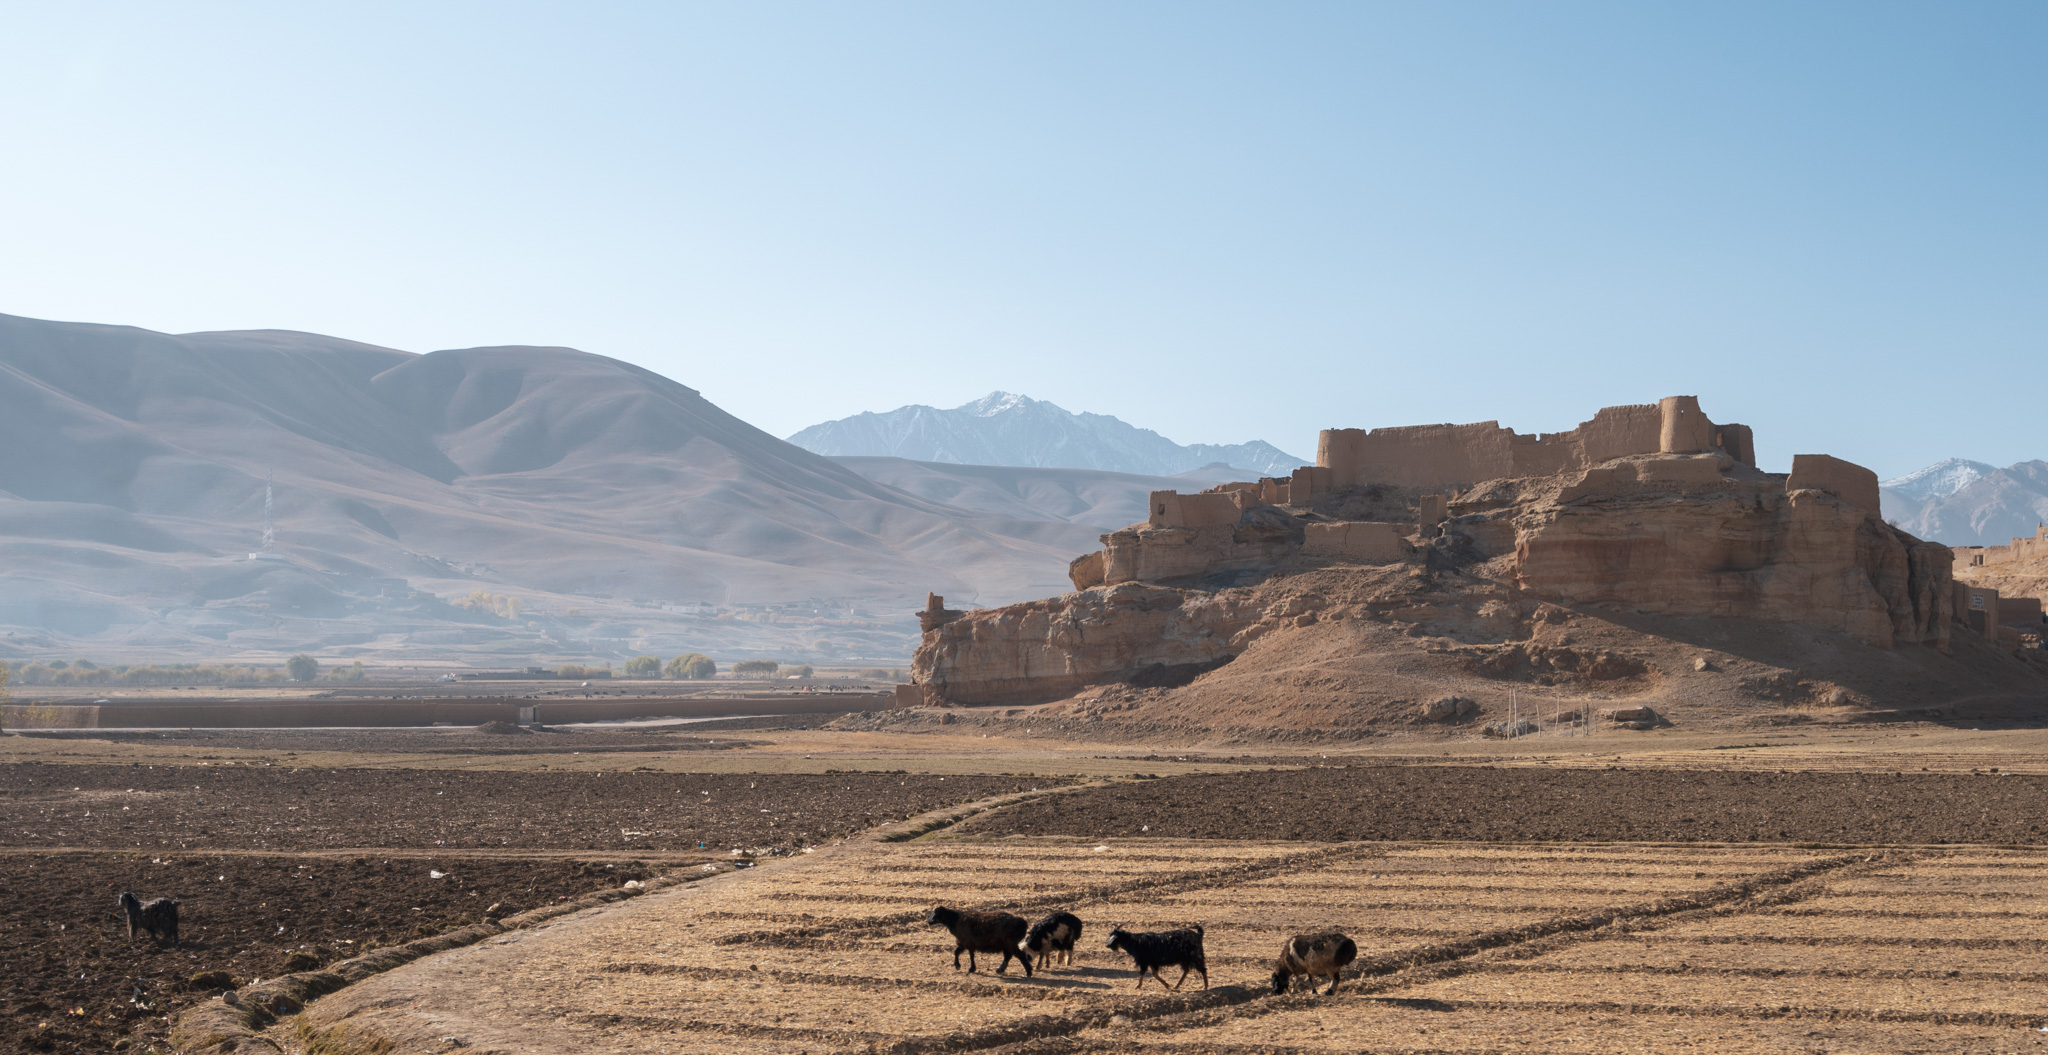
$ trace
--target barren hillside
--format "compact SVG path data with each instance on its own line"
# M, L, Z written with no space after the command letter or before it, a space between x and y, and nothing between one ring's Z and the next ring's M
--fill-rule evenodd
M680 384L620 361L561 348L479 348L418 355L309 334L269 331L181 335L0 316L0 542L0 656L204 657L326 647L329 655L536 657L702 649L778 654L900 657L910 644L907 608L930 587L993 604L1058 588L1067 559L1094 542L1092 527L974 513L915 497L754 429ZM275 541L262 561L266 476L273 477ZM724 607L725 615L662 612L662 603ZM480 607L458 607L473 592L494 595Z

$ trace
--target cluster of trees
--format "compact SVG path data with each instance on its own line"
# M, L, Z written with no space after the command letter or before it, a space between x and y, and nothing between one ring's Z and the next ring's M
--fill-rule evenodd
M699 680L711 678L717 673L717 666L714 661L700 653L693 652L673 658L664 666L659 657L648 655L637 656L627 661L624 667L624 676L632 678L656 678L665 677L681 680Z
M808 678L814 676L814 669L808 665L802 665L786 667L773 660L746 660L733 664L732 671L736 677L765 678L783 677Z
M630 678L651 678L666 677L679 680L699 680L713 678L718 672L717 663L700 653L690 653L671 659L664 667L659 657L648 655L636 656L626 662L622 674ZM776 660L742 660L732 665L731 672L737 678L769 678L782 677L811 678L816 674L810 665L784 666ZM577 668L563 667L563 673Z
M9 677L18 685L79 685L148 686L215 685L315 680L320 677L318 662L308 655L293 656L282 667L239 664L100 665L86 659L49 662L39 661L14 665L0 664L0 685ZM335 668L325 675L329 680L356 681L365 678L364 665L357 661L348 666Z
M558 678L578 678L586 680L597 679L608 679L613 677L613 672L608 663L604 666L583 666L568 664L557 667L555 673Z
M499 595L483 591L473 591L465 597L451 602L453 606L490 613L506 619L518 620L523 608L523 600L516 596Z
M904 672L900 669L865 668L858 672L858 677L865 680L901 682L905 680Z

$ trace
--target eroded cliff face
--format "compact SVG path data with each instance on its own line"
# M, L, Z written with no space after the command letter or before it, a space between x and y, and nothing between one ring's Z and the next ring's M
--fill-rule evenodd
M958 615L928 631L913 658L913 681L924 687L927 697L965 703L1038 703L1068 695L1092 684L1134 678L1170 684L1225 662L1243 646L1239 635L1259 618L1259 611L1242 591L1203 592L1129 582L1042 600Z
M1751 474L1699 479L1680 489L1630 478L1588 488L1584 479L1568 479L1556 495L1475 516L1471 528L1488 525L1497 540L1513 525L1512 583L1532 595L1565 604L1618 603L1649 613L1803 623L1836 630L1882 648L1919 643L1946 649L1953 612L1947 548L1917 540L1832 494L1817 489L1785 491L1778 478Z

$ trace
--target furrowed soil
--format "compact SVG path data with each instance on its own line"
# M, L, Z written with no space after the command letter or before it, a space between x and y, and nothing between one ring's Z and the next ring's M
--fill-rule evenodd
M103 1051L125 1037L140 1050L162 1043L171 1015L190 1002L255 979L317 967L367 951L479 921L494 903L515 911L538 907L655 874L664 866L637 860L515 859L435 855L302 856L67 852L50 854L0 853L6 895L0 909L0 1050ZM180 899L180 944L172 946L142 935L130 940L115 898L125 890Z
M1682 771L1631 768L1581 769L1526 767L1354 766L1350 767L1177 776L1036 799L966 821L956 829L960 834L1342 841L1355 840L1442 840L1821 843L1830 844L2036 844L2043 843L2048 777L1992 774Z
M172 850L192 849L473 848L695 852L792 850L953 803L1060 783L1058 778L858 773L811 775L302 769L273 766L75 766L0 764L0 847Z
M219 991L223 979L192 979L219 971L235 982L302 970L477 921L494 902L522 911L667 872L701 876L708 861L729 872L736 857L777 856L938 807L1065 782L1058 778L863 773L798 775L298 769L263 765L58 765L0 765L0 1050L49 1051L165 1050L170 1017ZM114 900L122 890L180 899L182 944L172 948L143 936L130 941Z

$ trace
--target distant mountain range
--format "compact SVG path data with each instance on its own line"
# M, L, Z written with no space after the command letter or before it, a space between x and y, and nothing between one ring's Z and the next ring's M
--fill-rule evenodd
M977 465L1084 469L1150 476L1171 476L1219 463L1244 470L1238 478L1285 475L1310 462L1261 441L1230 445L1178 444L1150 430L1140 429L1112 416L1069 412L1055 404L997 391L984 398L950 410L912 404L884 413L869 412L812 426L789 437L790 442L815 453L838 457L893 457L925 462Z
M1080 469L965 465L882 457L836 457L832 459L870 479L922 498L988 516L1034 520L1054 520L1086 526L1101 534L1147 519L1149 494L1155 490L1195 491L1245 477L1245 472L1225 466L1206 467L1173 476L1159 477Z
M564 348L506 347L411 353L285 330L165 335L135 328L0 318L0 658L231 659L323 649L330 658L469 658L489 663L686 650L809 658L903 657L916 639L911 612L930 589L965 603L996 604L1063 591L1066 564L1112 524L1072 523L1055 514L958 508L887 485L751 427L676 382L629 364ZM266 511L266 476L274 476L274 510Z
M2012 538L2033 536L2038 524L2048 520L2048 461L2035 460L2001 468L1962 459L1948 459L1880 485L1885 517L1914 535L1955 546L2007 544Z

